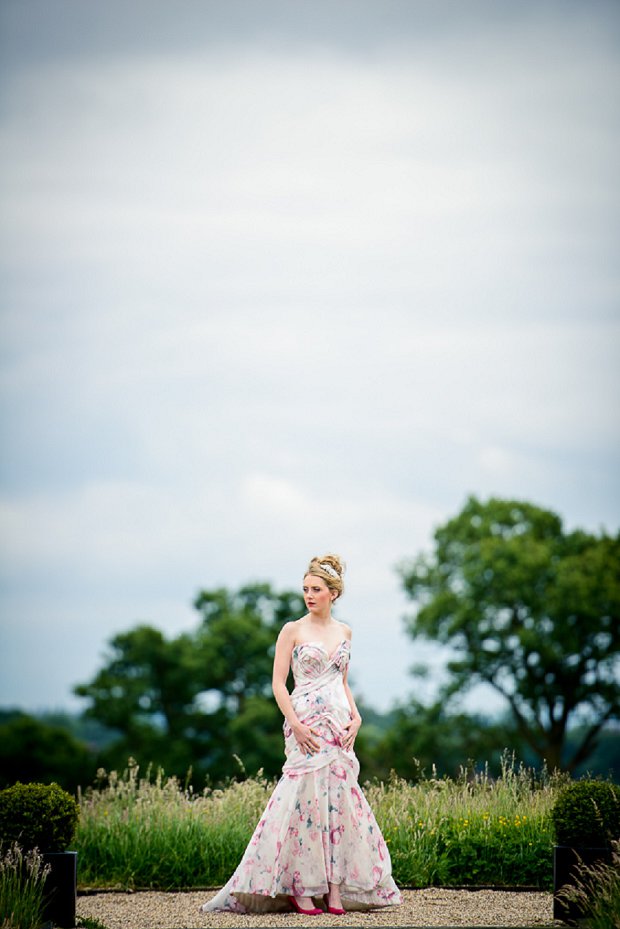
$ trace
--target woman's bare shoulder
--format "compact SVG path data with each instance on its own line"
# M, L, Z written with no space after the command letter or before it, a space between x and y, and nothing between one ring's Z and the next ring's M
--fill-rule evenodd
M279 637L285 641L289 641L295 642L302 619L286 622L280 630Z

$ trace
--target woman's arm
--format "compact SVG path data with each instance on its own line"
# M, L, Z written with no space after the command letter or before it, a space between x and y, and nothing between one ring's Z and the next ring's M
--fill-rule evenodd
M318 734L315 730L300 721L296 714L286 686L295 636L294 623L286 623L282 629L277 640L273 666L272 687L275 699L280 709L291 728L301 751L307 754L311 754L319 751L320 745L314 737Z
M362 720L361 716L358 710L348 682L348 668L344 671L343 680L345 692L349 704L351 715L351 720L345 729L347 733L343 741L343 747L348 751L352 750L356 736L361 726Z

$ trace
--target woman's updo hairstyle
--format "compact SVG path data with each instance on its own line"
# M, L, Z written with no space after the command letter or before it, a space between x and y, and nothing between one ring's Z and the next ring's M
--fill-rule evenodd
M337 595L336 600L343 595L344 589L343 577L345 570L345 564L338 555L331 553L320 557L313 557L306 572L305 576L310 575L317 576L323 579L330 590L336 591Z

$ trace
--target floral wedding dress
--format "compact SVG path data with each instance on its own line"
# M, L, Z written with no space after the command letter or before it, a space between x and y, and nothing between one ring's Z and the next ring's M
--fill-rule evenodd
M351 716L342 679L350 658L350 643L344 639L332 654L328 654L321 643L304 643L294 647L291 663L295 684L291 698L297 717L319 733L320 751L314 754L302 754L287 722L284 726L286 760L282 774L238 867L226 885L201 908L205 911L226 910L240 913L290 910L289 896L310 896L320 905L330 883L339 884L344 907L348 909L367 909L401 903L400 893L391 876L390 854L374 817L358 783L359 763L353 751L345 751L341 746Z

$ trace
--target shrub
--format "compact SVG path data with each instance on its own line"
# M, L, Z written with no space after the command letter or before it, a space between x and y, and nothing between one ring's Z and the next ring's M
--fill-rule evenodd
M25 850L36 848L46 852L64 851L72 841L75 835L79 814L78 804L73 797L56 784L47 785L34 783L23 784L19 783L0 791L0 844L5 845L15 841Z
M620 839L620 787L607 781L597 781L585 780L575 782L560 790L551 811L557 845L568 845L574 848L608 848L612 839Z
M15 842L11 847L5 850L0 859L0 918L2 918L2 929L37 929L42 924L44 885L49 870L49 865L43 866L42 857L37 850L31 850L25 854Z
M620 787L609 782L589 780L575 782L561 789L555 801L551 812L557 844L572 847L609 847L612 840L620 838Z

